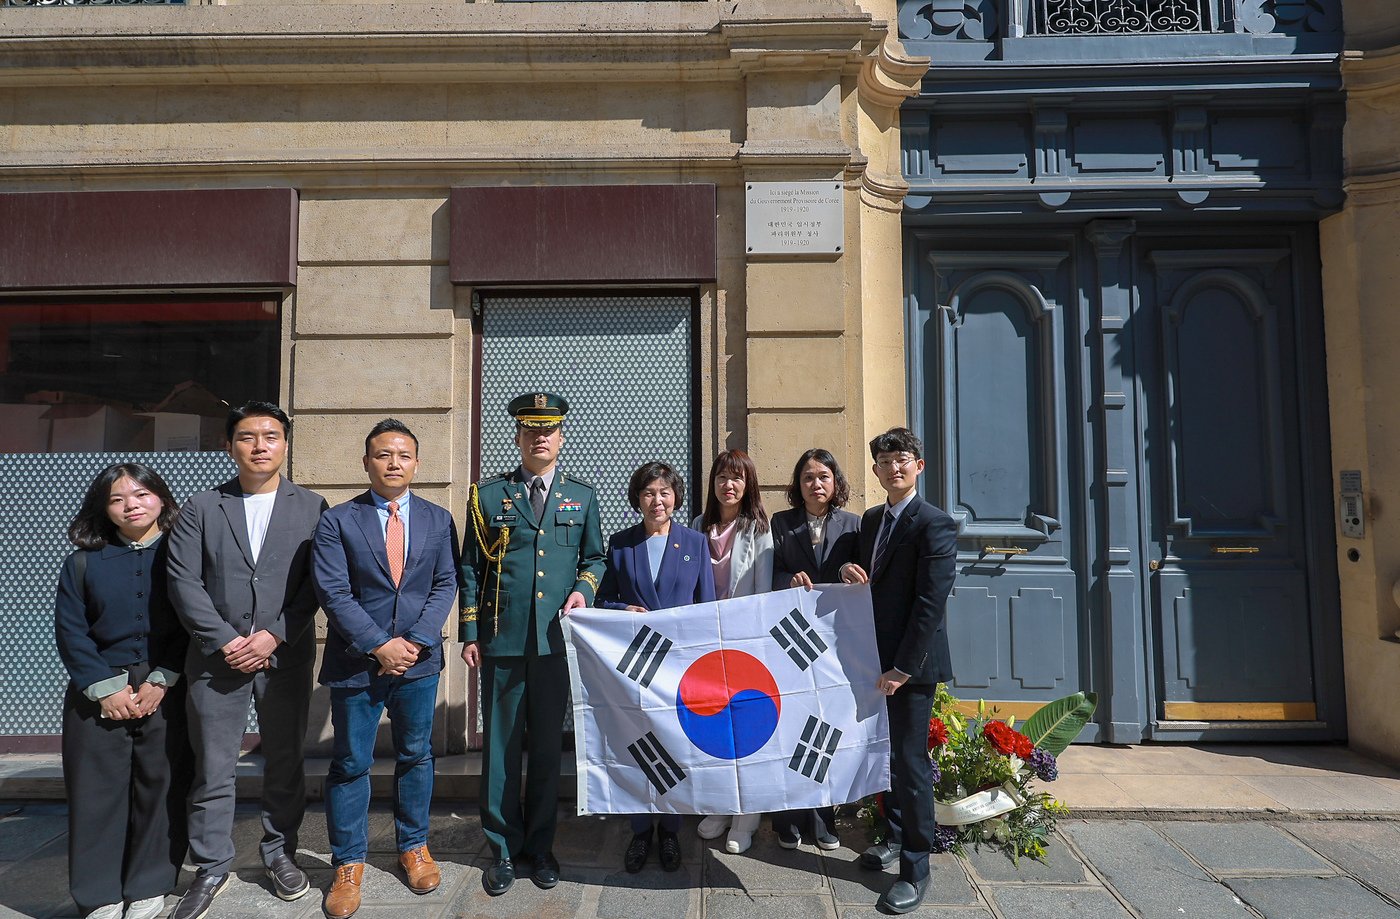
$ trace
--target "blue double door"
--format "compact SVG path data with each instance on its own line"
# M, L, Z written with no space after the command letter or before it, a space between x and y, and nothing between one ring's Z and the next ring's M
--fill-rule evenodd
M1155 226L1106 218L1077 226L1008 234L1004 229L911 227L906 240L910 414L928 446L924 496L953 513L961 527L959 572L948 614L958 695L994 701L1014 715L1079 688L1100 692L1100 714L1081 739L1131 743L1144 739L1322 739L1344 735L1318 258L1313 227Z

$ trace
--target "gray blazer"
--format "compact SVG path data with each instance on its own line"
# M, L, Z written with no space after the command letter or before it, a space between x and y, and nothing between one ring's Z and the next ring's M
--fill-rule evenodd
M268 529L255 566L252 561L241 489L237 477L214 489L198 493L187 499L167 539L169 592L176 613L192 637L184 668L189 677L231 675L238 672L226 664L220 650L231 640L264 628L283 641L270 659L272 667L291 667L310 662L315 654L314 630L310 628L317 609L311 574L312 537L327 502L318 494L281 478Z

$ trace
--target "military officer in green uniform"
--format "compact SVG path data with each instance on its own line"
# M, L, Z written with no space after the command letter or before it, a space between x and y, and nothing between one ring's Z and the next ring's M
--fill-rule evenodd
M468 522L461 563L463 609L460 630L464 662L480 668L483 698L484 762L480 802L482 826L495 858L483 875L483 888L491 895L503 894L515 880L518 861L530 861L532 881L541 888L552 888L559 880L559 865L551 852L556 826L563 726L570 682L559 616L592 603L606 562L595 488L561 471L558 463L568 402L552 393L530 393L514 399L507 408L516 421L515 443L521 456L520 466L505 475L484 479L471 489ZM528 742L529 770L521 792L522 751Z

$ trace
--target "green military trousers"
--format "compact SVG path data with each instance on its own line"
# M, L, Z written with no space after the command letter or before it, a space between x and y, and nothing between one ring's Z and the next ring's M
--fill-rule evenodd
M531 857L551 852L557 820L562 749L563 722L569 699L570 680L566 655L482 656L481 674L484 748L480 803L482 828L496 858ZM522 796L522 754L528 741L528 768Z

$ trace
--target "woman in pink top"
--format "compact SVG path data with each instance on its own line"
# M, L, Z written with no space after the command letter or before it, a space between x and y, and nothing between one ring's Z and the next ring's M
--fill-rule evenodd
M772 585L773 543L767 513L763 507L755 464L745 451L734 449L720 454L710 469L708 493L704 513L692 522L692 528L701 531L708 539L717 600L740 597L768 591ZM699 823L698 834L705 839L716 838L727 829L726 851L737 854L749 848L762 816L757 814L733 816L719 815L706 817Z

